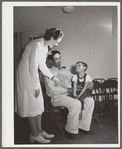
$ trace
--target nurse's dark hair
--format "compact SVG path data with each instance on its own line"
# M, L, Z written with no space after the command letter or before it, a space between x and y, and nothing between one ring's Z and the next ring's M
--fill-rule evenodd
M46 41L49 41L51 38L52 36L54 40L56 40L64 34L61 33L63 32L58 29L54 28L49 28L51 29L46 29L45 33L43 37Z
M53 50L53 52L52 50L50 55L48 55L48 59L52 61L53 61L54 55L58 53L59 54L61 53L57 50Z
M82 63L85 68L86 66L85 72L88 68L88 65L85 63L81 61L78 61L76 64Z

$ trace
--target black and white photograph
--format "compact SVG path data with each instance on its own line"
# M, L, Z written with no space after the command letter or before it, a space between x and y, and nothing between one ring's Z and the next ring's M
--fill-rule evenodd
M2 146L5 147L61 147L113 147L120 147L120 2L2 2L2 83L3 81L2 90Z

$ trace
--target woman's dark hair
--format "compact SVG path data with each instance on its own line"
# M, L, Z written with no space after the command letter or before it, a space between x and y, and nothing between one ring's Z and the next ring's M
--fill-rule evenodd
M50 55L48 55L48 59L53 61L54 55L58 53L59 54L61 53L57 50L53 50L53 52L52 50Z
M75 64L82 63L85 68L86 66L85 72L87 70L88 66L87 64L81 61L79 61Z
M54 40L56 40L60 37L62 36L62 32L59 30L55 28L49 28L51 29L47 29L43 37L46 41L49 41L51 38L52 36Z

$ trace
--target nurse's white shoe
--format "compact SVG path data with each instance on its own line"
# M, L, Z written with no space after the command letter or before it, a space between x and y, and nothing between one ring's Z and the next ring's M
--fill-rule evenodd
M51 141L42 137L43 136L39 135L36 137L32 135L30 135L30 142L32 143L36 142L37 143L50 143Z
M46 133L45 131L42 132L38 134L45 138L52 138L56 135Z

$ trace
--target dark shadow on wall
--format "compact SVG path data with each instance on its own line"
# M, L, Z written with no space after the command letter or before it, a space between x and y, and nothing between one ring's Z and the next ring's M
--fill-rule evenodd
M51 68L52 65L48 58L46 58L46 64L48 68Z
M71 65L70 70L70 71L72 74L76 74L76 72L75 65Z

